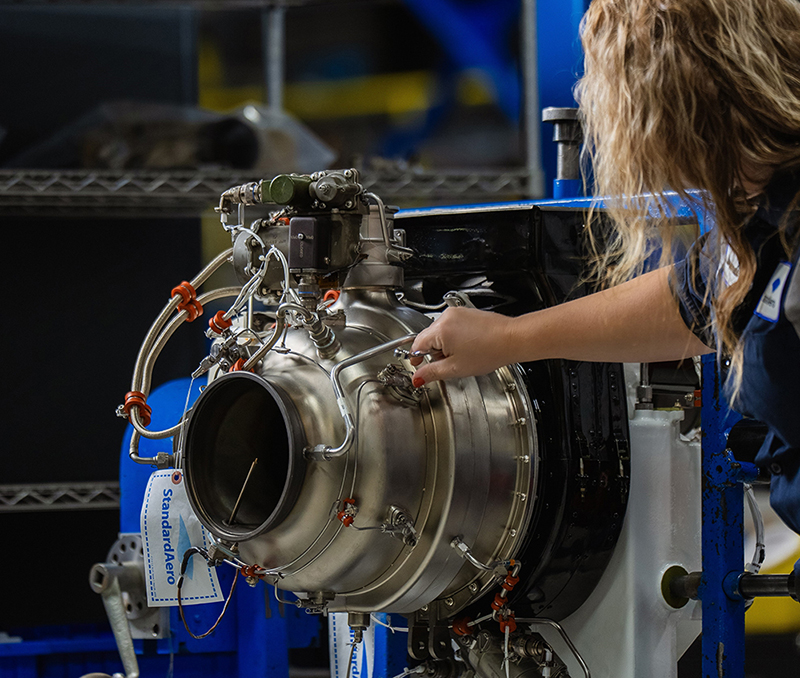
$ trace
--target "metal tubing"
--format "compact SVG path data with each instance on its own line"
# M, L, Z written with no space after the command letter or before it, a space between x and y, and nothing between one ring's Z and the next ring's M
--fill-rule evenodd
M245 372L254 368L255 366L277 342L285 327L285 323L284 314L280 314L280 309L276 316L276 323L272 335L269 340L260 347L244 364L242 368Z
M694 572L683 576L679 576L672 580L669 585L670 591L674 597L684 599L698 599L699 595L698 591L702 580L702 572Z
M131 391L144 391L141 387L142 372L145 360L152 348L153 343L169 318L176 309L181 300L180 295L170 299L170 300L151 326L142 344L136 361L132 380ZM190 283L196 290L218 269L232 256L233 249L231 248L217 255Z
M745 573L738 577L738 584L737 589L739 594L746 599L751 599L755 597L765 597L792 596L795 590L795 579L794 574L760 575Z
M544 196L544 183L541 152L541 132L538 73L537 0L522 0L522 42L523 48L522 63L524 98L524 120L526 144L526 164L528 176L528 198L539 198Z
M330 378L334 391L339 409L344 421L346 429L345 440L336 448L324 444L317 445L312 449L307 450L307 456L311 459L319 461L325 461L343 456L351 447L355 439L355 423L344 393L340 380L340 374L346 368L411 342L416 338L417 334L411 334L385 343L364 351L336 364L331 372Z
M188 316L187 311L180 311L169 323L159 336L149 353L142 369L142 385L141 392L148 396L151 383L152 371L156 360L169 339ZM153 439L169 438L180 430L180 422L168 429L160 431L151 431L144 427L137 407L132 407L130 413L129 420L137 432L142 436ZM237 295L240 289L236 287L228 287L208 292L197 298L202 305L221 298Z
M516 623L539 624L548 625L555 629L561 636L582 668L586 678L591 678L590 669L578 651L576 647L566 633L562 626L554 620L545 618L517 618Z
M262 32L264 67L267 95L267 104L272 111L279 112L283 110L283 87L285 48L285 8L279 5L273 5L262 11Z

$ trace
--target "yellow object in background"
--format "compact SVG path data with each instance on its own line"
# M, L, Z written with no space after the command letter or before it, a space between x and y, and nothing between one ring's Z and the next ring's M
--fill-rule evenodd
M769 504L767 488L757 488L756 495L758 503L763 515L765 531L766 559L759 574L787 574L793 570L794 564L800 557L800 537L788 528L772 510ZM789 597L765 597L756 599L745 615L745 630L747 634L783 634L800 632L800 604ZM747 529L745 553L748 559L751 557L754 539L746 516Z

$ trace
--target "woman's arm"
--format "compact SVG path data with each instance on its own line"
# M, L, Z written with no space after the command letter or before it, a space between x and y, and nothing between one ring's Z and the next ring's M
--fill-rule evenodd
M412 347L413 351L441 353L442 358L418 367L414 380L415 386L437 380L485 374L507 364L555 358L601 362L647 362L673 360L711 352L685 325L670 287L668 267L648 273L616 287L562 304L515 318L469 308L450 308L432 325L419 334ZM417 357L411 362L419 366L423 359Z

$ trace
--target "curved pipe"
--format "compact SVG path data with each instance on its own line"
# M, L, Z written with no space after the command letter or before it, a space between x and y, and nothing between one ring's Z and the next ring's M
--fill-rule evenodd
M138 391L145 392L141 385L145 360L150 353L154 342L169 318L176 309L181 300L181 296L175 296L169 301L151 326L141 346L136 361L132 380L131 391ZM196 289L209 279L211 275L225 263L232 255L234 249L230 248L213 259L189 284Z
M356 429L354 419L346 400L343 388L340 381L340 375L343 370L370 358L408 343L413 342L417 335L415 333L384 343L355 355L336 364L331 372L330 379L335 393L336 401L343 418L346 428L345 439L337 448L324 444L319 444L312 448L306 450L306 456L310 459L318 461L326 461L340 457L347 453L354 442Z
M169 339L188 316L187 311L181 311L170 321L154 343L142 367L142 392L146 397L149 393L152 371L156 360ZM151 431L144 427L137 407L132 407L130 413L129 420L136 431L142 436L153 439L160 439L170 437L180 430L180 422L172 427L161 431ZM198 301L203 304L225 297L236 296L239 292L239 287L228 287L208 292L198 297ZM155 463L148 460L138 463ZM132 437L132 449L134 440Z

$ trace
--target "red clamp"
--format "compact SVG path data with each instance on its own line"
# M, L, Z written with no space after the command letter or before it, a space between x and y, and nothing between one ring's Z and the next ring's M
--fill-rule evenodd
M177 305L177 311L186 311L188 315L187 322L191 322L203 313L203 307L197 299L196 291L192 285L187 281L183 281L176 287L172 289L171 297L173 298L179 295L182 297L182 302Z
M146 427L150 425L152 410L146 403L146 398L143 393L136 391L131 391L126 394L123 410L130 419L130 409L135 406L139 409L139 415L143 425Z
M499 611L507 602L505 597L501 593L497 593L494 599L491 604L491 609L495 611Z
M509 633L513 633L517 627L515 619L514 611L509 611L506 615L499 617L498 622L502 633L505 634L507 628Z
M338 300L341 294L340 290L334 289L330 289L325 292L323 297L323 301L333 300L334 302Z
M246 362L244 358L240 358L230 367L229 372L242 371ZM253 371L252 369L247 371Z
M355 499L350 498L342 500L343 507L344 508L337 513L337 518L346 528L353 524L355 516L353 512L355 508Z
M224 318L224 311L218 311L209 321L209 328L215 333L222 334L224 330L228 328L232 325L232 321Z
M254 565L245 565L240 568L240 574L245 577L252 577L263 578L264 574L258 571L262 569L258 566L253 564Z
M519 577L513 577L510 571L508 575L501 584L501 587L507 591L512 591L515 585L520 581Z
M459 636L465 636L473 634L473 627L469 626L469 624L472 620L468 617L462 617L453 621L452 629L455 634Z
M694 390L693 407L702 407L702 391L703 390L699 389Z

